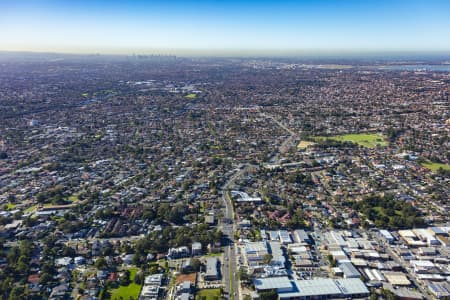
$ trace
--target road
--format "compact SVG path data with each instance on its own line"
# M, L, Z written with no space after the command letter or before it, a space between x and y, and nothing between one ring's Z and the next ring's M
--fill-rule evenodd
M271 115L266 113L261 112L261 115L264 117L269 118L274 121L277 125L289 133L290 135L294 136L297 134L285 125L276 119Z
M278 148L278 153L275 154L270 160L271 163L278 162L279 160L279 155L280 153L284 153L288 150L291 143L296 140L297 136L297 134L285 125L269 114L261 112L260 115L271 120L275 123L282 129L286 131L289 135Z
M222 275L225 286L225 299L241 299L240 282L237 275L238 274L237 263L237 247L235 243L234 236L237 227L236 224L236 219L234 214L232 201L227 192L231 187L233 187L236 180L252 168L258 169L258 166L248 164L244 164L234 175L230 177L226 183L221 188L224 213L224 217L221 221L221 227L225 243L224 260L222 266ZM277 152L270 161L279 162L279 154L285 151L289 145L294 141L297 136L296 133L291 130L272 116L262 112L261 115L272 120L289 134L285 141L279 147Z
M224 216L221 222L221 227L226 248L224 252L224 261L222 267L222 275L225 285L225 298L230 299L240 299L240 285L237 276L236 246L234 240L234 235L236 227L236 222L233 209L232 200L227 193L228 189L234 185L235 180L244 174L250 168L254 166L248 164L243 166L242 168L231 177L228 180L221 188L222 196L222 200L224 204Z

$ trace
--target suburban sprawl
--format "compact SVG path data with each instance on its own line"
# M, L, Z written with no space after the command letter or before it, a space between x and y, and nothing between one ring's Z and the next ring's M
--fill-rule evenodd
M450 62L443 60L348 59L240 58L183 58L172 56L131 56L32 54L5 53L0 53L0 299L207 300L230 299L450 299Z

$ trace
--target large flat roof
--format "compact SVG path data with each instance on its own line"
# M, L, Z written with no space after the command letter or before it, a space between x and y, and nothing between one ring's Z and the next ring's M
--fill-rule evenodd
M324 279L300 280L295 280L295 290L291 292L283 293L279 293L280 299L286 299L299 297L330 296L346 297L354 295L368 295L369 291L363 282L359 278L343 279L336 279L322 278Z
M254 282L256 290L260 290L279 289L287 289L292 288L293 290L293 284L289 278L285 276L281 276L283 277L278 277L260 278L254 279Z
M404 285L409 286L411 283L404 273L398 272L384 272L383 274L387 280L387 281L393 285Z
M266 242L250 242L245 244L245 249L247 253L258 252L267 252L267 246Z
M299 242L301 242L309 240L309 237L305 230L299 229L301 230L295 230L294 232L294 236L295 234Z
M336 294L337 295L341 293L340 289L335 285L332 279L317 279L313 280L300 280L295 282L297 286L300 294L307 296L312 295L310 296L317 295L332 295Z
M338 279L334 280L337 286L340 288L344 295L349 295L362 294L369 293L369 291L364 283L358 278L351 278L347 279Z
M346 262L341 264L340 263L339 267L347 278L359 278L361 275L357 269L355 268L351 262Z
M213 276L217 276L218 274L217 263L218 261L216 257L207 257L206 260L206 275Z

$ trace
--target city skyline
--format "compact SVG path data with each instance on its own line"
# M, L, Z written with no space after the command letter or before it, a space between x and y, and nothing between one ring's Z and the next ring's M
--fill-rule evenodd
M47 1L40 0L31 2L2 1L0 5L0 27L9 29L0 31L0 51L24 51L121 54L139 53L172 54L277 54L284 55L316 53L320 54L372 52L397 52L406 51L445 52L450 51L450 20L449 15L450 3L443 1L378 1L374 2L346 1L284 1L280 4L273 1L230 1L223 3L212 1L173 1L169 4L158 1L132 1L125 3L118 1Z

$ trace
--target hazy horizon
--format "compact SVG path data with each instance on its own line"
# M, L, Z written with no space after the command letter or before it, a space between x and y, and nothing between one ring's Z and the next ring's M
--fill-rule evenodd
M391 50L326 50L306 50L302 49L294 50L287 50L277 49L269 50L247 49L149 49L132 49L120 51L108 51L102 52L86 49L82 51L71 51L71 49L55 51L44 50L0 50L0 56L4 55L27 56L38 56L42 55L55 56L63 55L74 56L121 56L125 57L138 56L172 56L189 58L200 57L211 57L224 58L228 57L257 58L297 58L338 59L389 59L412 60L424 60L431 59L450 60L450 51L405 51L399 50L395 51Z
M172 1L168 3L161 1L111 1L99 0L63 1L41 0L22 2L6 0L0 3L0 27L9 29L0 31L0 51L21 51L71 53L132 54L214 55L225 53L236 55L269 54L293 56L297 53L327 53L410 52L450 52L450 2L437 0L425 1L384 0L375 2L330 0L324 1L228 1L224 3L205 0Z

